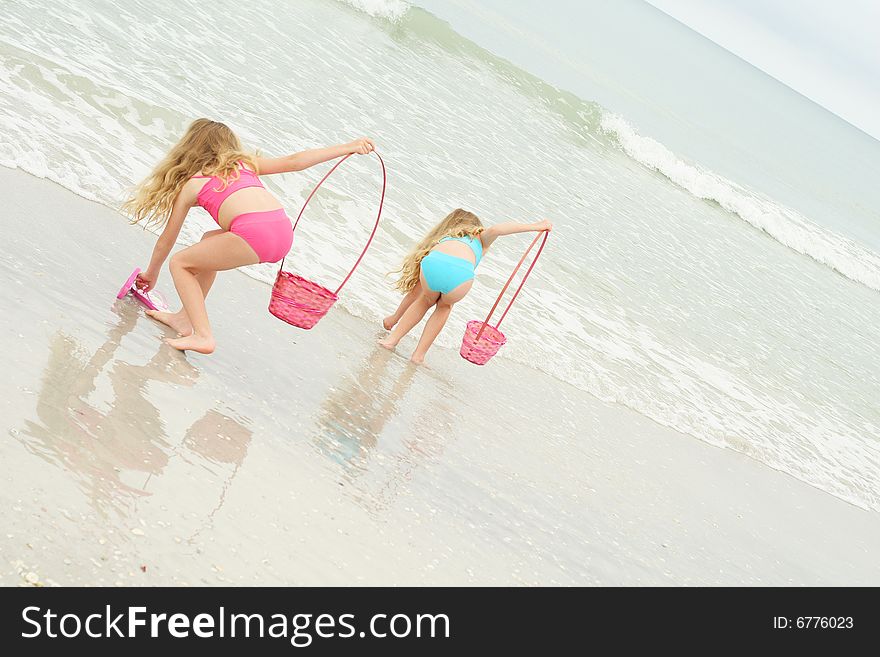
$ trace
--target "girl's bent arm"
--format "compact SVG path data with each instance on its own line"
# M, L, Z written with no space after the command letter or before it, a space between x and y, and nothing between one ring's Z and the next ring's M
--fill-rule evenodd
M361 138L349 143L323 148L307 150L283 157L275 158L256 158L258 174L263 175L300 171L324 162L353 153L367 154L374 150L375 146L372 140L368 138Z
M547 220L544 220L532 223L527 223L507 222L493 225L485 229L480 235L481 241L484 249L489 247L498 237L523 232L533 232L548 231L552 229L552 223Z
M150 262L146 270L137 276L139 285L145 292L153 288L163 265L175 243L183 224L185 218L194 201L194 196L184 189L178 196L174 203L169 219L154 248Z

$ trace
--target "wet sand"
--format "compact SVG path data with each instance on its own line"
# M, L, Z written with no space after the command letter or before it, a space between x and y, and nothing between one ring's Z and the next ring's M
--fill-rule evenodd
M833 585L880 584L880 518L733 452L714 448L522 366L496 358L484 369L469 364L447 349L432 350L427 368L415 368L405 358L415 344L411 336L396 355L374 346L382 330L337 308L310 332L292 328L267 314L269 287L235 271L220 275L208 303L219 346L214 356L182 355L160 342L170 332L148 318L133 299L113 300L132 267L146 264L155 238L110 210L22 172L1 168L3 253L0 275L2 361L3 473L0 488L0 585L70 585L417 585L572 585ZM167 269L158 283L169 299L176 299ZM459 331L467 318L452 316L450 330Z

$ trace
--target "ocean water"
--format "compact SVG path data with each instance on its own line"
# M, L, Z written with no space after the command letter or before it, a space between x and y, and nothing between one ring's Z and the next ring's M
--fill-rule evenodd
M0 18L0 163L58 182L78 194L113 207L150 168L194 117L207 116L230 123L250 148L277 155L366 135L374 137L390 171L387 204L378 238L339 302L349 312L375 323L398 302L387 277L413 240L454 206L471 208L487 221L552 219L556 226L538 268L502 327L510 340L499 357L517 361L704 441L739 451L863 508L880 509L880 191L880 144L641 1L560 3L548 12L529 2L364 0L233 3L83 0L77 3L10 0ZM329 285L344 276L366 238L378 198L378 165L374 158L356 158L334 175L305 215L287 266ZM529 238L521 235L500 241L480 268L477 287L457 309L439 343L456 348L465 321L483 316ZM294 215L327 166L266 180ZM194 211L180 238L189 243L212 225L207 215ZM246 273L269 283L276 268L259 265ZM505 404L504 390L486 390L486 403ZM120 254L120 273L137 265ZM530 441L540 426L522 429Z

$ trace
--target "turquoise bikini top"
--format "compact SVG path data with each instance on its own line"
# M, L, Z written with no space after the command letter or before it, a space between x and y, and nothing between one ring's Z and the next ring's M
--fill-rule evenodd
M474 253L475 257L475 267L478 265L482 258L483 252L483 247L480 239L469 236L465 236L463 237L445 237L439 240L440 242L453 240L455 241L459 241L468 245Z

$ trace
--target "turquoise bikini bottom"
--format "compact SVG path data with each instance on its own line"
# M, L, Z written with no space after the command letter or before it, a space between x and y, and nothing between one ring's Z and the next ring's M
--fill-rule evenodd
M473 263L466 259L436 251L432 251L421 260L421 271L429 288L433 291L447 294L460 285L474 278L475 274L475 267Z

